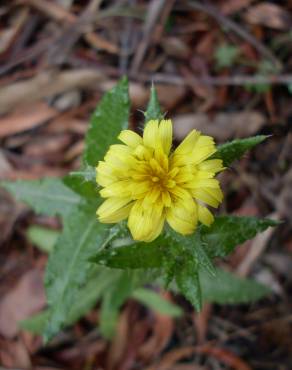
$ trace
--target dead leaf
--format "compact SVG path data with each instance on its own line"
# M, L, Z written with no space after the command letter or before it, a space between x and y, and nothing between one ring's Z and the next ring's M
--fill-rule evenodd
M41 125L45 122L54 117L58 114L58 111L50 107L44 103L38 103L30 106L24 109L22 109L4 118L0 119L0 138L6 137L12 135L34 128Z
M149 361L157 355L162 352L169 342L173 334L174 327L174 323L173 318L169 317L170 316L160 314L156 312L154 312L155 317L155 321L153 329L152 334L144 344L140 347L139 352L139 357L145 361ZM169 293L164 293L164 297L171 301Z
M46 301L42 279L42 275L39 270L33 269L24 274L17 285L8 293L3 297L0 303L0 332L4 337L12 338L19 332L19 321L23 320L42 309L45 305Z
M277 200L277 208L280 214L284 217L289 220L290 224L292 224L292 196L291 192L292 186L292 168L291 168L282 179L282 187L281 192Z
M31 368L31 363L29 354L23 342L19 339L12 341L6 341L2 343L0 342L0 361L2 365L8 368L18 368L27 369Z
M291 14L284 9L284 8L279 5L270 3L261 3L256 5L249 8L246 12L244 17L246 21L250 23L264 26L279 30L287 30L291 28L292 22L292 18Z
M0 231L1 229L0 238L0 245L7 240L12 232L15 222L23 211L23 205L16 203L12 198L5 190L0 188Z
M255 1L256 0L228 0L226 1L222 1L222 3L219 7L221 11L224 15L231 15L238 12L243 9L250 5L251 3Z
M178 140L182 140L192 129L196 129L200 131L204 134L212 136L221 143L231 138L244 138L256 134L263 125L265 121L264 117L260 112L254 111L248 111L246 112L218 113L212 119L206 114L202 113L190 114L184 114L174 117L174 135Z
M175 36L164 37L162 40L162 46L166 54L170 56L181 59L187 59L190 55L191 50L190 49L186 43L184 42L182 38L174 37Z
M32 102L37 101L43 98L53 96L72 89L96 86L97 82L103 81L105 78L99 70L93 69L79 69L81 68L62 72L54 70L47 70L32 78L4 86L0 88L0 114L7 112L14 108L16 106L24 106Z

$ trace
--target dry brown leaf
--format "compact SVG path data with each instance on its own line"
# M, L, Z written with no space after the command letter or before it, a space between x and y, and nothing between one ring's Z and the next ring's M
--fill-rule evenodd
M39 74L35 77L4 86L0 88L0 114L7 112L16 107L21 105L24 106L32 102L37 101L43 98L53 96L75 88L82 88L96 86L97 83L104 80L106 76L96 69L79 69L81 68L62 72L55 70L47 70Z
M23 320L40 310L45 306L46 301L42 279L42 275L38 269L32 269L22 276L18 284L3 297L1 298L0 307L0 332L4 337L12 338L19 332L19 321Z
M0 188L0 231L1 229L0 238L0 245L6 241L9 237L13 230L13 227L16 221L23 211L23 205L18 203L14 202L11 196L5 190ZM0 178L1 180L1 175Z
M111 370L115 368L121 361L126 350L129 337L129 315L130 313L128 305L120 315L115 336L111 342L108 352L106 366L107 370Z
M187 44L184 42L182 38L174 37L164 37L161 42L164 50L166 54L170 56L174 56L176 58L183 59L187 59L190 55L191 51Z
M254 111L249 111L245 112L219 113L212 118L211 118L206 114L202 113L190 114L184 114L174 117L174 135L178 140L182 140L192 129L196 129L200 131L204 134L213 136L217 140L221 142L225 141L231 138L241 138L250 136L256 134L263 125L265 121L264 117L260 112Z
M62 134L46 136L42 135L34 136L34 138L31 142L26 144L23 149L23 153L28 156L39 158L44 158L51 155L56 155L60 154L63 156L64 151L65 151L71 142L71 135L67 133Z
M6 137L12 135L34 128L41 125L45 122L56 116L58 113L58 111L50 107L44 103L40 103L38 104L30 105L29 107L20 110L4 118L0 119L0 138Z
M286 174L283 178L282 181L283 185L282 186L281 192L277 200L277 208L281 216L286 217L289 221L291 225L292 223L292 196L291 192L292 186L292 167Z
M253 2L256 0L229 0L225 1L223 0L221 5L219 7L221 11L224 15L230 15L240 11L248 6Z
M19 339L12 341L6 341L2 343L0 341L0 363L4 366L8 368L16 368L27 369L31 368L31 363L29 354L23 342Z
M244 17L247 22L268 27L275 29L282 30L287 30L291 28L292 22L292 18L291 14L284 9L284 8L279 5L270 3L261 3L256 5L249 8L246 12Z
M245 362L233 353L227 350L220 348L216 347L211 344L207 344L201 346L185 347L173 350L167 353L162 359L159 364L147 368L147 370L171 370L176 363L181 360L185 358L189 358L197 354L202 354L209 355L216 358L221 362L229 366L235 370L252 370L250 366ZM193 369L196 370L203 370L199 365L193 364Z
M173 318L169 317L170 316L160 314L154 311L155 318L155 322L152 334L144 344L140 347L139 352L139 357L143 359L144 361L148 361L153 358L161 352L162 352L169 342L173 334L174 327L174 323ZM163 298L170 300L170 296L169 293L165 293Z

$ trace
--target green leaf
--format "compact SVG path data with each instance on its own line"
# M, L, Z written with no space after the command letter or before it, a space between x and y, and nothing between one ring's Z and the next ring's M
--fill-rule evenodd
M244 139L237 139L218 146L217 151L211 158L219 158L223 160L224 166L228 166L235 160L240 159L245 152L251 149L265 140L270 136L262 135L256 136Z
M50 314L49 310L46 310L34 315L27 319L20 321L19 324L21 328L30 332L34 334L41 335L47 323Z
M200 277L203 300L212 303L224 304L247 303L255 301L263 297L271 292L269 288L251 279L246 279L240 278L233 274L217 267L216 272L216 278L212 277L204 271L200 271Z
M200 231L202 240L206 245L207 254L212 258L217 257L222 257L226 256L232 252L236 246L248 240L253 238L256 234L265 230L269 227L278 225L278 222L268 219L260 219L253 217L222 216L221 216L215 217L215 221L210 227L202 226Z
M208 255L206 247L207 247L205 243L201 240L201 236L198 228L193 234L185 236L180 234L176 232L172 229L168 227L167 232L168 242L176 245L181 248L181 251L177 254L182 253L189 253L198 263L198 264L207 269L211 275L215 276L215 269L211 260Z
M99 197L97 184L96 181L96 173L95 168L91 167L90 165L79 171L71 172L69 175L65 176L63 180L65 184L75 192L80 195L87 198L94 198Z
M44 334L47 340L51 338L64 326L68 312L75 303L79 287L86 282L91 265L88 261L89 257L105 246L115 235L115 228L110 229L108 226L99 223L96 218L96 210L97 204L92 203L89 207L76 208L66 220L63 232L50 256L47 267L45 280L47 296L51 312L50 319Z
M231 67L235 62L237 58L240 53L240 49L236 46L234 46L230 44L223 44L216 48L215 55L214 55L217 67L220 68Z
M81 198L73 191L63 184L62 180L57 178L47 178L40 180L21 180L14 182L3 182L0 184L18 199L29 205L37 213L51 216L60 215L65 218L72 210L77 205L81 202Z
M107 338L112 338L115 332L119 311L121 307L127 299L137 287L137 286L141 284L144 279L143 272L139 271L120 271L116 270L114 273L115 277L115 282L111 284L108 288L103 297L101 308L100 325L100 329L103 336Z
M55 244L60 234L60 231L54 230L39 226L35 225L30 227L29 227L27 231L27 235L30 241L41 250L47 253L49 253L52 251Z
M79 287L80 288L76 291L75 300L68 312L65 319L64 326L68 326L76 322L79 318L83 316L95 305L102 295L111 285L115 283L116 277L114 273L109 269L103 268L98 266L91 269L89 275L85 284ZM47 325L51 315L50 310L48 309L30 318L20 322L21 327L27 330L39 335L43 333Z
M113 268L124 269L154 268L162 266L163 250L160 244L161 238L159 238L154 241L150 243L138 242L133 242L128 245L111 248L110 247L96 254L90 258L90 261Z
M128 91L128 82L126 77L123 77L114 88L105 94L96 109L91 118L90 125L86 136L85 143L84 162L85 164L93 167L97 165L98 161L103 159L110 145L115 143L121 130L128 128L129 108L130 105Z
M147 307L159 313L164 315L168 315L174 317L180 317L184 311L180 307L170 302L163 298L157 293L149 289L143 288L138 288L132 293L131 297L135 299Z
M190 256L184 254L181 259L180 263L175 271L175 279L178 287L180 291L191 303L195 307L197 311L201 311L202 301L201 290L198 269L198 263Z
M161 112L161 108L158 100L157 93L156 89L155 89L154 85L152 85L150 94L150 98L148 104L146 112L144 113L145 119L145 123L149 121L150 120L159 120L163 119L163 115Z

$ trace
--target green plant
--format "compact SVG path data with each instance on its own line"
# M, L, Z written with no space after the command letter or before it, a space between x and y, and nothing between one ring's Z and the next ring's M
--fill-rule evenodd
M115 87L104 96L91 118L90 126L86 137L82 168L62 179L51 178L34 181L3 182L2 185L18 199L25 202L38 213L51 216L59 216L63 223L63 229L53 247L47 244L45 248L50 254L45 277L45 284L48 303L48 310L22 323L23 327L42 334L48 341L64 327L73 323L95 305L97 301L101 301L101 321L100 328L105 336L110 337L114 332L119 309L128 298L132 297L162 312L177 316L182 312L177 306L164 301L153 292L141 288L146 284L161 285L182 293L199 311L203 301L236 303L253 301L270 292L267 288L257 283L237 278L231 274L214 267L212 259L229 255L236 246L277 223L273 220L250 217L218 216L210 227L200 225L192 235L183 236L166 226L160 236L151 242L134 241L124 221L116 225L100 224L96 217L96 210L101 202L95 179L95 167L98 161L103 159L109 145L116 142L119 132L127 127L130 107L127 79L123 78ZM222 159L224 166L228 166L250 149L265 140L265 135L234 141L219 146L212 157ZM154 88L152 88L149 105L145 113L146 121L150 119L161 118L161 111ZM33 241L39 244L39 230L29 231ZM54 236L50 235L50 241L54 242Z

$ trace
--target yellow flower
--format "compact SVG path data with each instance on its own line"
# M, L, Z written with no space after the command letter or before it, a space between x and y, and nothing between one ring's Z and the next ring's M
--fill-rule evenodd
M220 159L207 160L216 150L213 138L206 136L195 130L191 131L179 146L172 153L172 120L151 120L146 125L142 137L130 130L123 130L118 137L123 144L111 145L103 161L100 161L97 167L97 183L103 188L100 192L101 197L106 199L96 212L101 223L116 223L128 218L128 226L135 240L150 242L159 236L166 221L175 231L184 235L193 233L199 221L207 226L211 225L214 219L212 214L205 205L216 207L222 202L223 196L218 180L214 179L216 173L224 169Z

